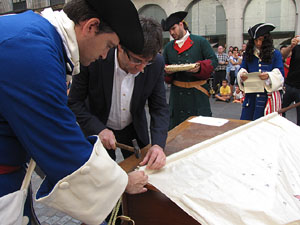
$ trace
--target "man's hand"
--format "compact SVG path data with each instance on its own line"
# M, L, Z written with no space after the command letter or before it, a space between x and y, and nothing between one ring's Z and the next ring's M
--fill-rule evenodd
M148 190L144 187L147 183L148 181L148 177L149 176L145 175L144 171L133 171L128 174L128 182L127 186L125 190L128 194L136 194L145 192Z
M300 41L299 37L300 39L300 35L298 35L294 37L291 41L291 49L293 49Z
M194 73L198 73L200 71L201 65L200 63L196 63L196 67L188 71L189 72Z
M241 79L243 82L248 79L247 73L245 72L243 72L240 77L241 77Z
M103 145L106 149L116 149L116 140L114 135L112 131L108 129L105 129L101 131L98 135Z
M259 75L259 76L261 80L266 80L270 77L269 76L267 72L264 72Z
M148 151L142 162L138 165L143 166L147 164L147 169L157 170L163 167L166 163L166 158L165 154L163 150L160 146L156 145L153 145Z

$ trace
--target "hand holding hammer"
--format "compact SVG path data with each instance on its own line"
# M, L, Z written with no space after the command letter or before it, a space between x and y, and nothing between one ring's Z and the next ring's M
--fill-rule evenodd
M132 142L133 146L134 147L130 146L120 143L116 142L116 147L118 147L125 150L130 151L134 153L136 158L140 158L141 152L140 147L139 147L136 139L133 139Z

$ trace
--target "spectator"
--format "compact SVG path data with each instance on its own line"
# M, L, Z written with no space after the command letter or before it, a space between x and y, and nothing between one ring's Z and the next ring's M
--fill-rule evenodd
M220 93L216 95L215 94L216 100L218 100L223 101L229 103L230 101L231 95L232 93L230 87L228 86L228 82L225 78L222 82L222 85L220 89Z
M218 92L218 88L221 87L222 83L222 82L226 77L226 68L228 64L228 58L227 54L224 53L224 49L223 46L218 46L218 51L216 55L218 59L218 65L215 70L214 77L214 83L213 88L214 86L214 92L216 93Z
M292 52L290 52L286 58L285 58L282 56L284 68L284 77L286 78L289 71L291 56ZM283 56L283 53L285 51L284 49L288 47L285 45L284 45L280 47L280 51Z
M241 55L242 57L244 53L245 53L247 45L248 44L244 43L242 45L241 51Z
M233 103L243 103L244 99L244 94L240 89L238 85L236 86L235 87L235 93L234 91L233 96L234 98Z
M236 76L238 71L240 67L241 61L242 63L242 59L238 54L238 47L234 47L233 50L233 55L229 57L230 65L230 84L231 92L233 92L233 86L235 85L236 81Z
M299 46L300 40L300 36L298 35L293 38L290 45L287 48L283 49L282 53L284 58L288 56L291 52L292 53L291 58L289 71L287 75L287 77L285 81L285 93L283 96L283 102L282 107L288 107L291 103L295 101L297 104L300 100L300 48L300 44ZM297 112L297 125L300 126L300 108L298 107L296 108Z

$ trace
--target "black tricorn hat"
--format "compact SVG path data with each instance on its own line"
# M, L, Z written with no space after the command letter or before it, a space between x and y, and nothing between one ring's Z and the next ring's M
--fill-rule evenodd
M162 19L161 24L164 31L169 31L169 30L174 24L178 24L180 22L185 18L188 13L184 11L179 11L177 12L176 12L172 14L168 17L167 18L166 20Z
M273 24L269 23L259 23L254 26L249 28L248 33L249 34L251 38L255 39L266 34L267 33L269 33L276 28L275 27Z
M140 54L142 52L144 45L144 40L143 31L139 20L139 16L137 11L133 3L129 0L86 0L95 11L99 14L99 18L105 22L116 32L120 39L120 44L121 44L131 51L136 54Z

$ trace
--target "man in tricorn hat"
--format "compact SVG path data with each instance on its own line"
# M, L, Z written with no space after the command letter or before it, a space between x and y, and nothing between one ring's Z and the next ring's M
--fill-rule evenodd
M166 64L183 64L196 63L196 67L188 71L174 72L176 73L166 72L165 81L171 85L170 102L170 130L182 122L190 116L196 116L200 115L205 116L211 116L212 114L209 101L209 87L206 80L210 77L212 72L217 65L218 61L215 54L208 41L203 37L191 34L188 30L188 26L184 20L188 12L180 11L170 15L166 20L162 20L162 26L164 31L169 31L171 35L174 39L165 46L163 53Z
M0 85L0 197L6 198L8 194L20 189L24 175L26 163L30 158L34 159L46 175L38 191L37 196L38 201L60 210L87 224L99 224L104 220L124 191L131 193L138 193L146 191L144 187L147 181L147 176L142 172L132 172L127 175L108 155L97 137L92 137L85 139L76 121L75 117L67 105L67 99L66 74L79 74L79 64L88 65L99 58L105 58L110 48L115 47L120 43L139 55L144 45L143 34L136 9L130 0L73 0L68 2L62 11L54 12L50 9L44 10L40 15L29 11L16 15L1 16L0 21ZM5 209L12 204L1 205L0 222L6 224L16 224L16 218L6 217ZM30 202L27 201L24 212L23 224L30 224Z

